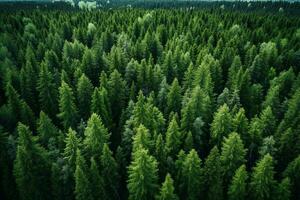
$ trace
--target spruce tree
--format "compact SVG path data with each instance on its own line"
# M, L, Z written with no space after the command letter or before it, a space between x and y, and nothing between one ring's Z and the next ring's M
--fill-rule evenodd
M84 146L85 146L86 152L89 157L99 157L102 153L102 151L104 144L108 142L110 135L107 130L104 126L100 117L96 114L92 114L90 118L87 123L87 126L84 132L85 138L83 142Z
M214 117L213 121L211 125L211 133L212 143L218 145L219 147L223 139L223 137L227 137L232 130L232 117L229 109L227 105L225 104L218 109L214 115Z
M18 189L20 198L25 200L38 199L51 199L49 194L47 198L43 194L50 192L48 188L50 181L49 177L50 173L50 167L45 150L38 145L33 138L32 134L28 127L20 123L17 128L18 134L18 143L15 162L13 171L16 179L17 189Z
M243 164L244 164L246 160L245 159L246 151L244 147L243 143L240 137L237 133L233 132L228 137L224 139L222 147L221 155L220 160L221 158L221 164L223 169L224 179L225 184L228 184L229 182L232 178L236 170L237 169Z
M160 190L160 192L157 198L155 199L160 200L177 200L179 199L177 195L175 193L174 183L173 179L172 179L170 174L168 173L165 178L165 181L164 181Z
M58 116L61 120L63 126L66 131L69 127L70 127L74 128L77 122L78 112L77 114L77 109L75 104L75 100L74 98L72 89L70 88L68 84L63 81L59 89L59 112Z
M167 107L168 112L169 112L173 111L178 113L180 112L181 104L181 98L182 100L181 92L181 88L178 82L177 78L175 78L172 83L170 87L169 93L167 95Z
M248 177L245 165L241 165L235 172L235 173L231 181L228 191L228 199L231 200L242 200L246 198L247 196L247 181Z
M153 200L158 190L158 187L157 162L153 156L149 155L148 150L141 148L134 152L133 159L131 163L128 168L128 177L127 186L129 193L129 199L134 200Z
M104 185L105 197L109 200L114 200L119 199L118 189L119 187L119 180L118 167L117 163L112 154L111 150L110 150L108 145L105 143L103 146L102 154L100 158L101 164L101 176L103 177Z
M220 160L220 156L218 148L215 146L210 152L210 153L206 159L205 162L203 170L204 174L204 187L205 185L207 196L206 194L206 199L211 200L219 200L223 199L222 175L222 169Z
M41 66L39 75L37 83L37 88L40 106L43 111L47 114L54 120L58 111L58 103L57 101L58 93L56 85L53 74L50 72L47 65L42 63Z
M182 165L182 170L181 168L182 174L181 179L180 194L180 198L182 198L186 197L186 199L190 200L194 200L198 199L202 196L203 196L202 192L203 182L203 171L201 167L201 160L198 155L196 151L193 148L186 156L186 157Z
M253 171L251 182L250 184L251 188L251 193L253 198L259 200L265 200L274 199L275 190L276 182L274 178L274 162L272 157L268 154L267 154L259 161L258 161L256 166Z
M165 148L166 152L168 155L173 157L178 154L179 151L182 144L182 141L183 137L181 133L180 129L177 123L176 116L174 115L170 123L169 124L166 135L166 141Z
M84 119L85 120L89 117L90 113L91 103L91 98L93 90L93 86L91 82L85 75L86 74L82 74L82 75L79 79L77 85L77 94L78 106L80 117Z
M79 149L77 149L76 162L76 167L74 176L75 178L75 192L74 190L76 200L93 200L91 185L90 181L89 183L89 178L86 164L84 158L83 158Z

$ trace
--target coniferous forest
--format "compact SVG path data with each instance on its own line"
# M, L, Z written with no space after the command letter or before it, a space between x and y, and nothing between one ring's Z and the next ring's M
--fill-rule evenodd
M43 9L29 8L3 9L0 14L0 199L41 200L124 200L244 200L300 200L300 16L286 11L293 6L279 7L272 5L263 12L225 9L227 5L205 8L199 7L153 8L142 7L83 10L72 8Z

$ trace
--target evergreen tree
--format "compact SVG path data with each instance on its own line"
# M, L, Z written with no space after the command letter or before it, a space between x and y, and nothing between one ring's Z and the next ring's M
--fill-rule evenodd
M14 174L16 179L17 189L18 189L20 198L25 200L36 199L50 199L50 196L46 197L45 198L44 194L49 192L48 187L50 183L49 177L50 173L50 168L49 164L45 150L41 148L38 144L36 144L30 131L28 127L20 123L18 126L18 143L15 162L14 167Z
M111 112L110 108L110 104L107 90L103 87L99 87L101 88L95 88L92 96L91 105L91 112L94 113L98 114L101 118L105 126L109 129L111 129L112 125Z
M179 84L177 79L175 78L172 83L170 87L169 93L167 95L167 107L168 112L169 112L173 111L178 113L180 112L181 104L181 88Z
M177 155L179 151L182 144L182 141L183 137L181 133L180 129L177 123L176 116L174 115L170 123L169 124L166 135L166 140L165 149L168 155L173 156Z
M93 90L93 86L90 80L83 74L82 75L79 79L77 85L77 93L78 105L80 117L81 117L85 120L89 117L91 104L91 98Z
M228 199L231 200L242 200L246 198L247 194L247 181L248 177L245 165L241 165L236 171L233 177L230 185L228 191Z
M37 88L41 110L42 110L47 114L54 120L58 111L58 104L57 100L58 92L56 88L56 84L55 83L53 74L49 71L48 67L46 64L42 64L41 66L39 75L37 83Z
M174 183L173 179L172 179L170 174L168 173L166 176L165 181L164 181L160 190L160 193L156 199L159 200L178 200L178 197L175 193Z
M128 169L128 180L127 185L129 192L129 199L134 200L149 200L154 199L155 195L158 190L158 179L157 170L158 172L157 166L157 162L155 158L150 155L149 156L148 150L146 150L142 148L140 148L134 152L133 159Z
M230 113L230 111L227 105L225 104L219 108L215 114L214 117L213 121L211 125L211 135L213 144L217 144L219 147L224 137L225 137L229 135L229 134L232 130L232 117Z
M201 160L196 152L193 148L187 155L182 165L182 177L180 189L181 193L180 192L181 198L187 197L185 198L189 200L194 200L199 199L202 195L203 177L203 171L201 168Z
M40 117L37 123L38 123L37 132L38 132L39 140L44 146L47 146L48 142L49 142L50 138L57 140L59 139L58 130L54 124L53 123L51 119L42 111L40 113Z
M222 147L221 155L220 159L223 170L224 176L224 181L227 185L232 178L235 172L238 168L240 166L245 163L245 159L246 151L244 147L243 143L240 137L237 133L233 132L228 137L224 139Z
M99 172L99 168L94 158L91 158L90 175L91 192L93 196L93 199L102 199L100 198L106 199L105 195L104 186L103 178L100 174Z
M299 199L300 195L299 189L298 189L300 185L300 177L299 173L300 169L300 155L293 160L293 161L288 164L288 166L284 172L284 176L289 178L291 183L291 193L292 199Z
M118 167L117 163L113 157L108 145L106 143L103 145L103 149L102 154L100 159L101 163L101 176L103 177L104 185L105 197L109 200L114 200L119 199L118 190L119 184L119 180Z
M204 177L204 182L205 190L207 194L206 199L212 200L223 199L222 176L222 171L220 159L219 149L215 146L211 151L207 158L206 157L205 164L203 170L204 174L203 179Z
M268 154L266 154L257 164L253 172L251 181L250 185L251 187L251 193L254 199L259 199L257 200L264 199L272 199L276 198L274 197L276 182L274 178L274 169L273 158Z
M75 176L75 194L76 200L92 200L93 198L92 193L91 184L89 181L88 175L87 172L87 167L84 158L83 158L79 149L77 149L76 162L76 168L74 176Z
M77 120L78 115L77 114L77 109L74 101L75 101L72 90L68 85L68 84L63 81L59 89L59 112L58 117L62 120L62 124L65 130L66 130L70 127L75 127Z
M90 118L87 123L87 126L84 132L85 138L83 142L84 146L85 146L87 155L90 157L97 157L101 155L104 144L108 142L110 135L107 130L104 126L102 122L100 117L96 114L92 114Z

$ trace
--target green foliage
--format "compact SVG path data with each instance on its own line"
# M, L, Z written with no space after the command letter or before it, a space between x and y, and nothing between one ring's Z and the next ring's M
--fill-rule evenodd
M274 179L274 167L273 158L268 154L266 154L257 164L253 172L251 181L250 186L251 184L251 193L254 199L273 199L276 187L276 182Z
M228 190L228 199L233 200L241 200L246 198L248 193L247 192L247 181L248 177L245 165L241 165L235 172Z
M34 199L40 199L44 197L44 193L49 192L48 186L49 182L49 164L47 159L47 155L44 149L41 148L34 140L31 132L28 127L20 123L18 126L18 143L15 162L14 169L14 173L16 180L17 188L19 192L20 198L25 200ZM49 195L46 199L50 199Z
M100 117L96 114L92 114L90 118L87 123L87 126L84 132L85 138L83 142L84 145L86 149L86 153L91 157L95 157L101 155L104 144L108 142L110 135L107 130L104 126Z
M158 3L137 1L127 9L114 9L129 4L121 0L98 4L100 11L77 10L67 2L42 3L3 3L0 16L0 93L0 199L100 199L109 200L132 199L270 199L300 199L299 187L300 121L300 38L299 3L272 2L224 2L162 2ZM40 7L33 10L32 5Z
M141 148L135 152L133 156L133 159L128 169L128 181L127 185L129 192L129 199L136 200L154 199L154 197L158 189L157 162L153 156L149 155L148 150L146 150L142 148Z
M163 181L162 187L161 187L159 196L155 199L159 200L178 200L178 196L175 194L174 183L173 179L172 179L170 174L167 174L164 183Z
M68 86L68 84L63 81L59 89L59 112L58 117L62 120L62 124L65 130L66 130L70 127L74 128L77 122L78 112L75 103L75 98L74 98L72 89Z
M244 145L239 135L235 132L234 132L228 135L228 137L224 139L220 158L222 167L223 167L224 179L225 183L229 183L228 182L233 176L236 170L240 166L245 163L246 150L244 149Z

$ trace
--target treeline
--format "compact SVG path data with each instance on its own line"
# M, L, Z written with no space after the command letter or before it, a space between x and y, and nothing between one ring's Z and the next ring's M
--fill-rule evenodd
M20 10L30 10L34 9L45 10L53 10L76 11L80 10L80 4L90 3L95 4L97 9L124 8L138 8L155 9L162 8L166 9L170 8L185 9L220 9L230 11L234 11L264 13L268 12L277 14L280 13L284 13L290 15L299 15L300 11L300 3L296 1L297 2L279 1L251 1L253 2L239 1L232 2L228 1L206 1L196 0L192 1L176 0L165 0L161 1L155 0L112 0L108 1L106 0L84 1L75 0L63 1L57 1L53 2L49 1L43 1L33 0L31 1L21 1L15 2L11 1L5 2L0 2L0 11L4 12Z
M120 9L116 10L85 12L43 11L17 11L13 13L0 13L0 199L75 199L79 200L100 199L110 200L127 199L138 200L147 199L210 199L258 199L271 200L300 199L300 193L300 18L283 15L231 12L216 10L171 10Z

